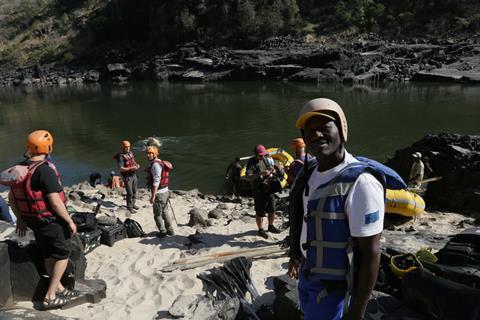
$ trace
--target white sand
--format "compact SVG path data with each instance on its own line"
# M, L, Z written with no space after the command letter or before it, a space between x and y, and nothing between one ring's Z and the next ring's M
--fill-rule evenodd
M86 304L65 310L56 310L51 312L61 316L88 319L169 319L168 310L177 296L184 294L202 294L203 284L195 275L221 264L214 264L185 271L161 272L161 268L178 258L193 257L212 252L229 251L233 248L250 248L274 243L285 238L289 231L276 235L271 235L272 239L266 240L257 236L253 205L251 199L243 199L243 204L218 202L212 197L203 198L193 195L172 195L171 200L179 226L175 230L177 235L161 239L154 236L121 240L112 247L102 245L87 255L87 263L86 278L92 279L96 278L105 280L107 284L107 298L96 304ZM415 221L410 221L400 226L394 231L385 230L382 246L390 246L416 252L421 246L441 248L448 239L447 235L457 234L470 224L458 225L461 220L473 221L473 219L452 213L437 213L427 213ZM265 303L272 303L274 298L272 277L286 273L288 258L278 256L254 260L251 272L253 282ZM139 222L147 233L156 231L152 210L146 190L141 190L137 204L141 207L136 214L131 215L123 208L124 202L121 194L112 191L106 198L102 212L112 213L112 209L120 208L116 211L118 217L123 220L128 216ZM188 212L193 208L199 208L208 211L215 208L220 204L227 217L213 221L213 225L202 230L206 244L195 244L190 248L184 245L191 242L185 237L195 233L196 229L186 226L189 219ZM85 204L79 200L71 204L80 211L87 211L94 207L95 203ZM89 187L82 187L82 191L89 195L93 195L97 191ZM32 307L31 302L21 302L22 307ZM416 231L404 232L412 228ZM276 221L279 226L282 221Z

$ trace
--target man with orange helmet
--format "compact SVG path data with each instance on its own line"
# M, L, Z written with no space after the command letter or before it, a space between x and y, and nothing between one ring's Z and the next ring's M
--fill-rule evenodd
M153 213L155 222L159 231L158 237L164 238L168 235L174 235L173 221L167 209L169 198L169 191L168 187L169 181L169 172L172 168L170 162L158 158L158 148L155 146L146 146L146 152L147 158L150 164L149 168L147 170L147 184L151 192L150 204L153 204Z
M297 175L304 166L305 157L309 156L305 151L306 146L304 140L301 138L296 138L292 140L291 147L295 153L295 160L289 166L287 172L287 181L288 185L292 185Z
M122 151L115 155L114 159L115 158L124 182L127 194L126 198L127 208L130 212L135 212L135 210L140 208L135 204L136 200L136 195L138 183L136 172L140 167L140 165L136 163L134 155L131 149L131 145L129 141L125 140L121 142Z
M29 159L20 164L28 167L28 173L22 182L11 186L9 197L10 203L17 218L17 233L21 236L25 235L27 227L33 230L36 241L44 258L45 269L50 276L50 282L44 300L44 308L49 309L59 307L67 303L69 299L77 296L78 292L64 288L60 281L66 269L71 249L71 236L76 233L76 226L69 215L65 205L66 200L57 169L46 157L53 151L53 137L47 130L38 130L29 134L27 141L27 150L25 154Z
M290 226L290 257L288 275L299 279L299 299L305 320L318 319L362 319L372 290L376 281L380 258L380 239L383 228L384 206L384 184L378 179L375 171L348 153L345 148L348 136L347 120L341 107L333 100L322 98L308 101L302 108L296 123L304 139L308 150L315 158L306 162L291 191L289 208Z

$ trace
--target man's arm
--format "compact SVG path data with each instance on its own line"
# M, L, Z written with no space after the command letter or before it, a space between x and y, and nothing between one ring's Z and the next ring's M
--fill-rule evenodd
M354 320L362 320L371 294L371 293L374 288L377 278L380 260L380 243L381 233L370 237L354 238L358 246L359 252L359 263L353 298L348 312L343 319Z
M13 195L11 191L10 191L8 195L9 200L9 204L11 208L17 219L16 226L16 230L17 234L21 237L25 236L27 229L26 225L25 224L16 205L16 203Z
M121 173L132 172L133 170L133 172L137 171L140 167L136 162L135 165L136 166L129 167L125 167L125 163L123 158L119 155L117 160L117 164Z
M69 214L65 206L65 205L61 199L59 193L48 193L47 196L49 202L52 208L58 216L64 220L67 223L70 230L72 234L75 234L77 231L75 223L74 223Z

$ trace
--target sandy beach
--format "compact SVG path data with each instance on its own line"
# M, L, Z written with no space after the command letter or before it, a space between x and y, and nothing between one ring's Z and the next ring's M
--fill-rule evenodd
M271 235L267 240L257 236L252 199L244 198L239 203L222 202L220 197L199 194L196 190L172 193L171 202L177 222L176 235L162 239L155 236L156 229L147 190L143 189L139 191L137 203L141 208L132 214L126 210L122 191L113 191L100 186L100 191L107 193L98 216L115 213L122 221L129 217L139 222L148 236L144 238L130 238L119 241L112 247L102 245L87 255L86 279L104 279L107 284L107 297L97 304L85 304L66 310L55 310L50 312L63 317L85 319L169 319L168 310L177 296L188 294L203 294L203 285L197 274L221 264L214 264L183 271L162 272L161 269L179 258L192 258L210 253L228 251L235 249L260 247L283 240L288 234L288 229L279 234ZM455 234L474 224L474 219L456 213L436 212L426 212L419 218L389 227L383 233L382 246L413 252L425 246L440 249L448 240L448 236ZM251 271L251 279L261 295L261 301L270 305L275 298L272 282L272 278L286 273L288 258L284 255L277 254L266 258L254 259ZM85 182L67 189L67 193L72 190L85 193L81 199L70 201L69 205L80 211L92 211L96 204L95 199L98 190L91 187ZM223 211L224 215L219 219L209 219L211 226L197 229L187 225L190 218L189 211L195 208L209 211L215 209ZM186 236L201 232L200 238L203 242L193 244ZM32 302L19 302L18 306L32 308ZM279 215L275 224L279 226L287 220Z

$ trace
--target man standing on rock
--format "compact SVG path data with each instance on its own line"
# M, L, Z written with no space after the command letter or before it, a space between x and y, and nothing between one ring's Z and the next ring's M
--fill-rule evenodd
M26 155L29 159L19 164L26 167L28 172L23 181L16 185L11 186L9 197L10 205L17 218L17 232L21 237L26 234L27 227L33 230L36 241L44 258L45 269L50 276L50 282L43 303L44 310L63 306L72 298L77 296L78 292L64 288L60 281L66 269L71 249L71 236L76 233L76 226L69 215L65 205L66 201L65 195L59 179L59 173L53 164L47 160L47 155L51 153L53 148L53 137L48 131L42 130L31 132L27 139L27 150Z
M172 168L171 164L167 161L164 161L158 158L158 148L155 146L146 146L146 152L147 158L150 163L149 167L147 170L147 183L151 193L150 203L153 204L153 213L155 222L159 231L158 237L164 238L168 235L174 235L173 221L167 210L169 199L169 191L168 187L169 181L169 172Z
M318 319L363 319L368 300L376 282L380 258L380 239L383 228L384 206L384 185L372 175L367 168L345 150L348 134L347 121L342 109L334 100L319 98L307 102L301 110L296 123L305 141L308 151L316 158L307 162L297 178L291 192L289 209L290 223L290 257L288 275L299 279L299 299L305 320Z
M125 186L127 195L126 198L127 208L131 213L140 208L135 204L136 200L136 196L138 181L137 177L136 172L140 167L140 165L136 163L135 158L131 150L131 145L129 141L125 140L121 143L122 150L120 153L116 154L114 158L117 160L117 164L120 172L124 181Z
M274 194L269 191L268 179L274 176L276 172L273 159L269 155L267 149L262 145L257 145L254 150L255 156L249 159L246 169L247 180L251 183L254 200L255 211L256 213L256 221L258 229L258 235L264 238L269 238L266 232L263 228L263 219L267 214L268 218L268 232L275 233L280 233L281 231L274 226L276 203Z
M421 182L419 181L423 180L424 176L424 165L421 159L422 158L422 154L420 152L416 152L412 154L414 161L411 168L408 185L411 187L415 187L417 188L421 186Z

